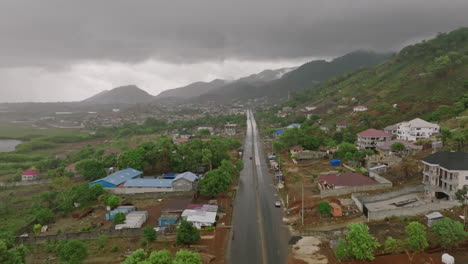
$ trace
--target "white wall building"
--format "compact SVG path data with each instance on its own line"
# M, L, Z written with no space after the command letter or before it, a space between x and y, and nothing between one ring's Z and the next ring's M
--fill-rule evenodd
M416 141L420 139L424 139L429 138L434 134L439 133L440 129L439 125L428 122L419 118L417 118L407 122L403 122L398 125L397 132L397 138L402 140L411 141Z
M455 200L455 192L459 189L463 188L464 185L468 185L468 153L462 152L436 152L421 159L423 166L423 183L427 186L431 196L438 198L447 198L450 200Z
M369 109L365 106L360 105L358 106L353 107L353 112L361 112L366 111Z

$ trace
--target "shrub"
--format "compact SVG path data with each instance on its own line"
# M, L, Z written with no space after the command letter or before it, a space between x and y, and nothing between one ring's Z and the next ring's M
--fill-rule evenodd
M126 218L126 217L125 213L120 212L116 214L115 213L113 220L114 225L123 224Z
M73 264L79 264L81 263L87 258L88 254L87 250L83 242L75 240L70 240L68 241L61 241L58 245L56 251L57 257L62 261L66 263Z
M188 245L192 244L200 239L200 235L198 230L191 223L184 220L183 219L177 231L177 236L176 240L178 244L181 244Z
M384 243L384 248L385 252L390 253L398 253L402 250L404 245L403 241L396 239L392 238L394 237L388 236Z
M406 227L406 232L408 236L407 241L408 245L414 250L420 252L421 252L429 245L427 241L427 234L424 226L418 222L414 221L409 223Z
M463 224L446 217L443 218L443 219L435 223L432 229L439 238L442 246L445 247L451 247L461 242L465 241L468 237L468 233L464 229Z
M369 228L366 224L360 223L354 223L349 225L350 231L346 235L346 240L348 245L348 249L353 257L359 260L373 260L374 258L373 252L380 246L376 240L369 232Z
M317 207L317 212L324 216L327 216L331 214L331 210L332 208L330 204L326 201L322 201L324 202L320 202Z
M117 252L121 249L116 245L113 245L110 250L112 252Z
M144 227L143 230L143 236L146 242L152 242L156 240L157 236L157 234L153 227Z

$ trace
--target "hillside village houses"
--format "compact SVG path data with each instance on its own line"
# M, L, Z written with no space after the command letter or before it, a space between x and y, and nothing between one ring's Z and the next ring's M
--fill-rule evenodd
M407 122L403 122L398 125L397 132L397 138L400 139L410 141L416 141L420 139L426 139L437 133L439 133L440 129L439 125L428 122L419 118L416 118Z
M449 152L441 151L429 155L421 159L421 161L423 168L423 182L426 186L431 196L440 199L456 200L455 193L459 189L463 188L464 185L468 185L468 153L462 152Z
M379 142L384 142L391 141L392 139L392 135L387 133L382 130L371 129L367 129L367 130L361 132L357 134L357 148L361 150L366 149L374 149Z

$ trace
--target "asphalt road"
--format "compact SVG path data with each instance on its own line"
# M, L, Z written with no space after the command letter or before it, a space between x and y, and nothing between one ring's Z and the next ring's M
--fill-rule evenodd
M253 114L249 110L247 121L247 131L244 144L244 158L243 156L244 168L240 175L240 181L234 204L234 208L232 237L228 262L232 264L254 264L258 263L267 264L281 264L286 263L288 248L287 242L289 238L289 232L282 222L282 209L274 207L274 202L278 199L276 195L277 191L273 183L273 177L268 171L266 161L266 157L263 152L261 145L260 137Z

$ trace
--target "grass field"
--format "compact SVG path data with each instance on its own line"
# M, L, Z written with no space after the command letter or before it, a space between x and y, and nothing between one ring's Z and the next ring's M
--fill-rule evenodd
M12 138L17 139L28 138L32 135L47 136L55 136L70 135L83 134L87 134L75 129L70 129L48 128L41 128L35 127L30 123L20 123L0 122L0 138Z

